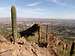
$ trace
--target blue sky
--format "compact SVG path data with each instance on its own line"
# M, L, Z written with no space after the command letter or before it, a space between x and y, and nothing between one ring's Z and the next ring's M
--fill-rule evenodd
M12 4L15 4L17 12L17 17L33 18L63 18L61 19L70 18L75 18L75 0L0 0L0 17L9 17L10 15L10 9Z

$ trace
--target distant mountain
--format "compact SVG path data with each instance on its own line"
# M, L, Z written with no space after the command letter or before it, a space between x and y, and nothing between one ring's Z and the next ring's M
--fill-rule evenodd
M37 22L46 23L59 24L71 25L75 25L75 19L70 20L72 19L54 19L42 18L22 18L20 17L16 19L18 20L16 21L21 22ZM0 23L10 23L11 22L11 18L5 17L7 18L2 17L4 18L0 18Z

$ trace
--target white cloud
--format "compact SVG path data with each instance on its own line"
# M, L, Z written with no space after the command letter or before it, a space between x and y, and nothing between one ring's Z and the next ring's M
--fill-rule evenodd
M0 17L10 17L10 8L8 7L0 7Z
M17 16L20 17L32 18L35 17L35 18L38 17L46 17L47 14L46 13L47 11L45 9L37 8L32 9L34 8L17 8Z
M11 22L9 21L12 19L6 18L11 16L10 13L10 7L0 7L0 22Z
M38 16L42 17L43 15L44 14L46 13L44 13L46 10L42 8L33 8L35 9L31 8L24 8L16 7L17 13L17 17L38 17ZM11 7L0 7L0 17L10 17L11 16L10 12L11 14L11 9L10 11ZM47 15L43 16L45 17Z
M49 2L59 5L67 7L68 6L72 8L75 8L75 0L46 0Z
M39 2L36 2L28 4L25 6L37 6L41 3Z
M54 19L58 18L56 19L61 18L59 19L64 18L62 19L69 18L75 18L74 13L68 12L64 12L62 13L63 12L59 13L54 12L53 14L53 11L48 11L47 9L35 8L36 9L30 8L31 9L25 8L17 8L17 15L18 17L31 18L56 18ZM21 20L25 20L23 19L21 18ZM49 12L50 12L50 13L49 14Z
M48 1L59 5L66 6L66 4L64 0L48 0Z

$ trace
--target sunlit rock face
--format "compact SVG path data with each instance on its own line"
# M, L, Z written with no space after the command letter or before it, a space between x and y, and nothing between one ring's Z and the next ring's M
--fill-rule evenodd
M27 41L23 38L19 38L21 39L17 39L15 44L12 44L8 42L6 43L7 42L3 42L1 43L0 41L0 55L3 56L47 56L45 55L50 56L49 52L48 52L47 48L41 48L35 43L31 43ZM22 45L22 43L23 43L23 44Z

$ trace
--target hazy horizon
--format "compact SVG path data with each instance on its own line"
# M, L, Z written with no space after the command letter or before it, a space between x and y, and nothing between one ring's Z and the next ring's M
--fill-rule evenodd
M75 19L61 19L49 18L29 18L17 17L17 22L22 22L27 21L31 21L36 22L34 21L39 22L47 22L45 23L54 22L52 21L57 22L62 22L60 23L64 22L68 22L73 23L75 22ZM0 17L0 23L11 23L11 17Z

